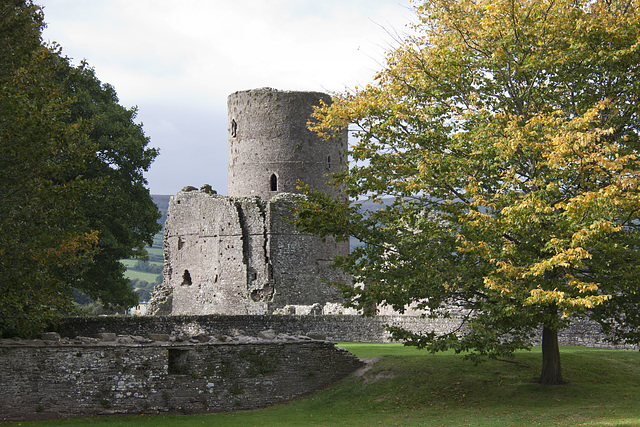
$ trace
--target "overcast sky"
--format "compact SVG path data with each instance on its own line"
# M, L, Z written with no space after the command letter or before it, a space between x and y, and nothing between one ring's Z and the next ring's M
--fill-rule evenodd
M161 150L147 177L152 194L174 194L186 185L199 187L207 182L221 194L226 194L227 146L227 96L235 91L264 87L288 90L339 91L368 83L384 61L384 52L395 44L393 33L404 33L412 17L410 0L36 0L43 8L48 26L44 33L45 41L60 43L65 54L77 64L84 58L93 66L99 79L114 86L123 106L139 108L138 118L151 141L150 145Z

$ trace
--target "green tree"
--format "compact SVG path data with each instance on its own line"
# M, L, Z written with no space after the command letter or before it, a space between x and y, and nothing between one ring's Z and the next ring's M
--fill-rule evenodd
M100 190L86 195L78 207L87 220L88 228L99 232L98 250L90 267L74 280L74 286L91 297L107 304L129 307L136 305L138 298L129 281L124 275L126 269L119 260L128 258L146 259L147 255L144 246L153 244L153 236L161 229L158 221L160 214L149 193L144 173L148 171L158 153L158 149L148 148L149 138L144 135L142 125L135 123L137 108L128 109L120 105L116 92L112 86L100 82L93 69L83 62L77 67L70 66L65 58L67 69L63 82L71 102L69 122L86 120L92 123L88 139L97 147L96 154L86 166L85 177L102 182Z
M29 0L4 2L0 8L0 143L0 332L31 335L73 309L72 294L75 289L107 305L134 306L138 299L124 275L125 268L118 260L131 257L145 258L144 244L152 244L153 235L159 230L159 213L149 194L143 175L157 155L157 150L146 148L149 142L140 125L135 123L136 110L122 107L113 88L97 79L93 70L84 63L73 68L57 46L47 47L42 44L41 35L44 17L40 8Z
M435 351L451 348L475 358L509 356L515 349L528 348L536 332L542 331L542 384L563 384L557 332L577 316L586 316L601 323L616 341L639 343L640 221L639 97L640 88L640 26L637 0L430 0L416 6L417 20L413 34L388 55L386 65L372 84L345 94L317 111L313 130L326 135L351 124L358 139L348 152L353 161L348 172L334 176L335 184L343 187L354 204L344 203L312 190L299 210L299 228L322 235L354 236L366 243L335 263L354 276L356 286L341 286L352 306L368 310L383 303L401 311L411 304L435 317L464 313L463 327L447 334L417 334L393 327L393 337ZM390 196L394 202L378 210L362 211L359 200L379 201Z
M86 163L96 154L87 137L88 125L82 122L64 122L69 116L69 104L66 95L54 81L61 70L56 47L49 49L41 45L40 34L43 24L41 10L30 2L10 1L0 4L0 131L0 333L31 335L72 308L69 285L61 278L67 274L80 275L90 264L98 235L88 227L77 207L86 193L95 189L94 183L83 176Z

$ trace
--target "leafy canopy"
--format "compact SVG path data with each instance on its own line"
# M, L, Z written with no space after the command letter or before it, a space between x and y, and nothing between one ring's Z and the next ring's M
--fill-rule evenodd
M93 70L84 61L77 67L70 66L67 59L61 59L68 69L61 82L71 100L69 122L86 120L92 123L88 136L96 148L95 155L86 164L85 177L101 183L100 191L88 194L82 200L79 207L86 218L88 227L99 232L98 250L91 265L74 283L75 287L94 299L106 304L130 307L137 303L138 297L133 291L129 281L124 275L125 267L119 260L129 258L146 259L145 245L152 245L154 236L160 229L158 222L160 214L149 193L144 173L148 171L158 153L158 149L148 148L149 138L145 136L141 125L135 122L137 112L136 108L127 109L119 104L117 94L111 85L101 83Z
M352 306L367 309L384 303L402 312L410 303L434 317L460 313L467 315L462 329L446 335L414 334L394 328L395 337L434 351L448 348L496 357L527 346L539 327L552 334L580 313L601 322L618 340L638 342L639 267L639 162L640 26L637 0L588 0L429 0L416 5L417 24L399 47L390 52L374 83L338 97L332 105L317 110L312 128L324 136L350 125L358 141L348 150L353 162L348 172L333 177L355 204L343 203L313 191L299 212L299 227L322 235L355 236L365 244L336 262L364 286L342 287ZM377 210L362 212L360 199L380 201L391 196L394 202Z
M55 46L49 50L39 43L43 17L39 8L27 2L5 2L0 7L0 138L0 330L11 331L25 335L33 333L73 307L67 295L67 285L61 278L62 274L79 275L90 262L98 237L94 231L85 228L77 207L83 195L95 187L93 182L84 178L85 162L92 157L93 147L87 139L87 123L79 122L69 124L61 120L68 116L68 99L55 81L60 69Z
M124 276L124 267L117 261L132 256L145 256L142 248L158 230L158 212L145 186L143 175L157 154L156 150L146 148L148 141L139 125L134 122L136 110L121 107L112 86L102 85L85 63L73 68L57 46L45 46L41 39L44 18L41 8L29 0L10 0L0 5L0 334L32 335L74 309L71 296L74 288L106 303L131 306L138 300Z

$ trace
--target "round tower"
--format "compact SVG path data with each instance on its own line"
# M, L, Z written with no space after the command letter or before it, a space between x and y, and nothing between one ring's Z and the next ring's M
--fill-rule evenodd
M297 187L299 180L313 188L337 196L341 192L327 184L327 174L347 168L345 153L347 148L347 134L346 130L338 137L325 141L307 129L307 123L310 119L314 106L319 105L321 100L328 104L331 103L331 97L325 93L311 92L282 91L268 88L236 92L228 96L229 133L228 196L258 196L265 200L269 200L278 193L299 193Z

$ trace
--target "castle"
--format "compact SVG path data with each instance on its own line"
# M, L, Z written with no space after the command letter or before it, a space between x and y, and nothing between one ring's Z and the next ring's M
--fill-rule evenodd
M164 251L165 263L163 284L156 287L150 305L150 313L157 315L198 314L270 314L276 312L295 314L295 307L323 306L328 303L339 304L340 298L335 289L327 285L327 281L346 280L344 274L330 267L333 256L348 254L349 244L298 232L291 221L301 182L329 194L340 196L342 192L327 184L328 174L346 169L347 132L326 141L308 130L307 125L314 106L331 102L330 95L314 92L294 92L263 88L233 93L228 98L229 126L228 196L221 196L207 186L200 188L186 187L171 198L165 225Z
M157 315L168 314L184 316L68 318L59 329L61 335L49 333L34 341L0 340L0 386L5 392L0 404L0 421L71 416L173 412L187 413L250 409L287 401L320 389L356 370L362 362L330 343L300 336L336 341L381 342L389 341L388 324L414 332L444 334L459 329L461 317L431 319L389 312L371 317L345 315L291 316L272 314L307 314L298 310L307 307L322 307L322 314L329 314L326 307L339 306L340 296L321 279L336 280L349 279L329 266L334 255L347 255L349 242L336 242L297 232L291 220L297 199L297 180L339 197L340 193L325 183L328 173L346 168L346 134L324 142L305 128L314 104L331 101L326 94L258 89L229 95L229 196L219 196L209 187L188 187L171 198L165 230L165 267L163 284L156 287L149 312ZM581 318L559 332L560 344L611 347L598 325Z

